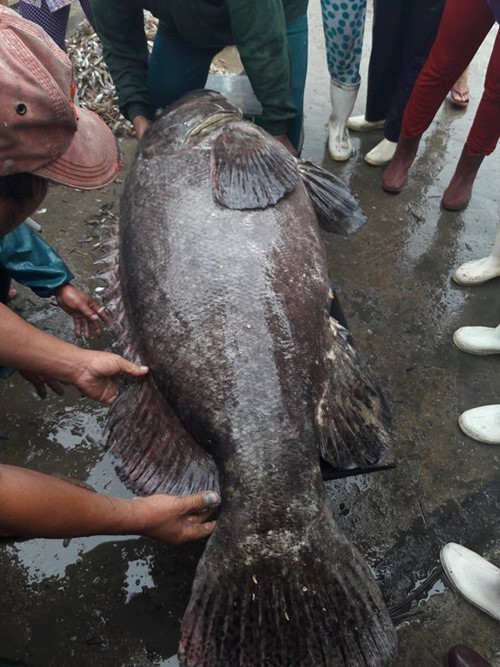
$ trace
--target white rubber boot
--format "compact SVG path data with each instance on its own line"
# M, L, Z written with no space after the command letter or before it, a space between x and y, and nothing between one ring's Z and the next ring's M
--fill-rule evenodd
M488 257L466 263L457 268L452 275L453 280L457 283L461 285L471 286L481 284L496 277L500 276L500 227L496 235L493 248L491 253Z
M500 353L500 325L495 328L479 326L474 326L462 327L456 330L453 336L453 341L458 348L468 353L478 355L487 355Z
M394 155L397 146L397 142L394 142L384 139L365 155L364 160L369 164L375 166L383 166L389 163Z
M346 161L352 156L352 146L346 124L355 102L358 93L359 83L354 85L331 81L330 92L332 108L332 112L328 123L329 137L328 145L329 153L332 159L338 161Z
M500 404L482 406L468 410L460 415L458 422L461 429L467 436L475 440L486 444L495 445L500 445Z
M367 121L364 115L354 116L349 118L347 122L347 127L351 130L357 132L368 132L381 129L385 126L385 120L377 121L373 122Z
M447 543L440 552L440 560L447 578L454 589L472 604L495 619L500 621L500 569L474 552L456 543Z

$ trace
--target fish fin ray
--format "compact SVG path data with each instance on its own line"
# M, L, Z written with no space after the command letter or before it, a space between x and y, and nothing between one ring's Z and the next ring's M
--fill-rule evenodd
M318 431L320 451L322 458L337 469L362 468L371 466L384 460L390 452L392 441L390 410L371 372L362 361L353 345L351 333L330 317L327 350L328 379L316 405L316 426Z
M128 386L111 409L108 425L108 446L117 460L117 471L123 482L136 493L147 495L154 493L164 493L176 495L190 494L206 490L218 490L218 475L214 460L189 435L157 388L151 376Z
M225 207L236 210L261 209L275 204L296 187L299 177L295 160L284 146L263 133L260 129L247 123L236 122L227 126L224 132L218 136L211 151L210 170L214 198Z
M232 520L226 523L227 529L219 531L220 521L208 544L197 571L190 600L182 622L179 655L180 664L184 667L233 667L240 665L275 667L290 667L348 665L352 667L388 667L396 654L396 634L380 591L362 557L349 541L339 533L333 521L320 521L295 536L293 554L285 551L271 555L261 546L249 550L238 544Z
M306 188L321 226L325 231L338 234L347 235L357 231L366 221L366 216L357 198L352 191L341 179L310 161L300 159L298 163L298 170Z
M119 397L111 409L108 421L108 447L116 458L117 472L124 483L136 493L147 495L154 493L167 493L177 495L195 493L206 490L218 490L218 473L213 459L190 436L156 386L150 373L145 379L123 385ZM119 219L115 216L109 226L109 238L99 246L108 253L97 262L105 267L102 277L108 285L102 296L107 309L112 317L111 332L115 340L114 347L127 359L135 363L142 363L128 319L121 292L118 258L119 240Z
M132 332L127 316L122 296L119 266L119 217L114 215L105 225L109 236L105 241L98 243L95 247L107 253L93 263L104 268L95 276L105 283L104 291L100 295L111 318L111 323L109 330L113 338L113 349L121 354L128 360L138 364L142 363L137 349L133 341Z

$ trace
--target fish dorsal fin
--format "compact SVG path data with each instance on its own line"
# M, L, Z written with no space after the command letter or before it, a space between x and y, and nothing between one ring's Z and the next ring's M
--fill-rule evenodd
M210 169L214 198L227 208L239 210L252 209L262 209L275 204L295 188L299 180L296 162L286 148L258 128L243 122L236 122L229 125L217 138L212 148Z

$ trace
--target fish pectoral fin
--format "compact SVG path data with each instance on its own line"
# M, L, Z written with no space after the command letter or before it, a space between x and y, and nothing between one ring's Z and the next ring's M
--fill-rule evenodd
M163 493L177 495L191 494L207 490L219 491L217 467L211 456L196 443L185 429L157 388L153 378L149 376L144 380L130 385L112 407L109 422L108 446L117 459L117 472L126 485L136 493L147 495L155 493Z
M357 198L352 191L341 179L308 160L298 160L298 171L306 188L321 226L325 231L343 235L348 235L358 230L366 221L366 216Z
M391 417L387 404L371 372L362 361L352 343L352 337L348 330L329 317L330 328L326 356L327 377L322 393L317 400L315 420L318 436L321 457L335 468L341 470L370 467L385 460L389 454L392 442Z
M238 210L255 209L262 209L275 204L295 188L299 180L296 161L284 146L256 127L244 122L236 122L230 124L219 136L214 143L211 154L210 171L214 198L225 207Z

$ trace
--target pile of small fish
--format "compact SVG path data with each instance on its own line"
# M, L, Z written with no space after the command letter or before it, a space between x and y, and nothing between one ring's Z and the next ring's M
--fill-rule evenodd
M91 26L87 21L82 21L67 42L67 51L75 69L75 81L77 88L78 104L83 108L91 110L101 116L116 136L133 136L133 125L123 117L118 107L118 102L114 84L103 58L101 42ZM151 53L155 36L157 29L158 21L150 12L145 12L145 30L148 42L148 48ZM209 73L228 74L225 60L216 57L211 66Z

